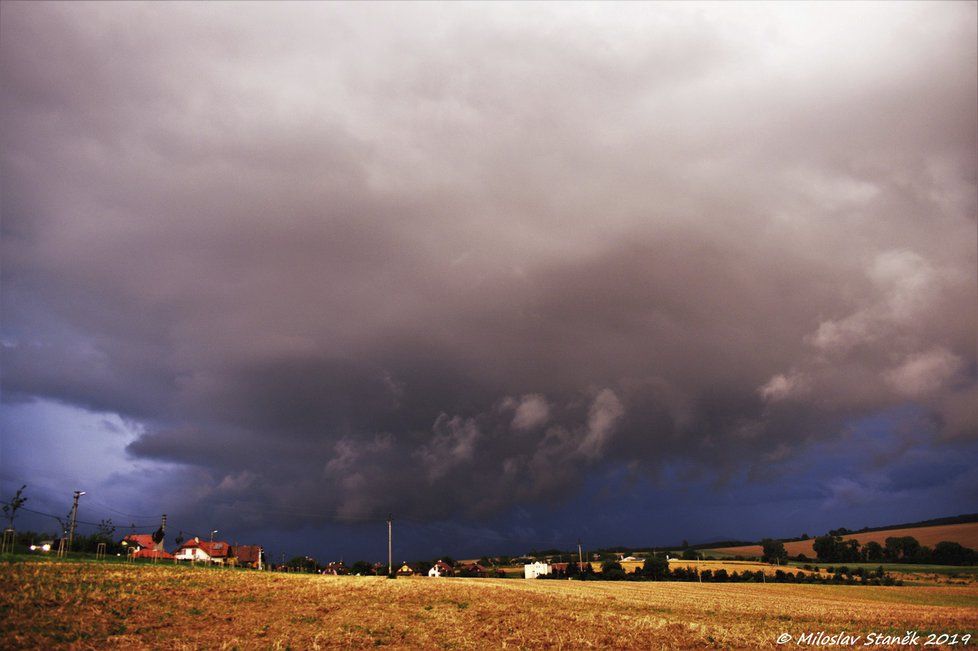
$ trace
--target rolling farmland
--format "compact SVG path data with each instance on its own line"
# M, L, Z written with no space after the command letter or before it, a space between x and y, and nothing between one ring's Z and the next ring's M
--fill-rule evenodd
M886 538L909 536L916 538L922 545L932 547L937 543L943 541L953 541L970 548L978 548L978 522L912 528L894 529L845 535L843 539L856 539L862 545L872 541L883 544ZM759 556L763 553L760 545L728 547L704 550L706 552L718 555L735 556ZM814 559L813 540L808 540L783 543L787 552L792 557L802 553Z
M778 634L844 630L853 633L920 631L978 633L978 587L874 587L833 585L652 583L409 578L394 581L379 577L329 577L153 565L24 562L0 564L0 635L6 648L307 648L392 646L405 648L588 647L775 647Z

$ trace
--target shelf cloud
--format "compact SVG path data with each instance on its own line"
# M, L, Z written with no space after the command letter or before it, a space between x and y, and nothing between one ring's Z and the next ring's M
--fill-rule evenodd
M976 11L974 3L771 6L680 5L28 4L2 7L2 353L4 401L46 399L140 422L140 435L125 448L130 458L194 468L196 480L229 499L260 495L269 505L294 503L352 519L395 511L421 518L492 516L521 503L555 503L582 488L590 472L611 465L651 479L675 461L727 476L798 458L809 446L841 436L847 423L909 402L918 405L945 444L978 439L976 159ZM848 501L854 484L835 483L832 500Z

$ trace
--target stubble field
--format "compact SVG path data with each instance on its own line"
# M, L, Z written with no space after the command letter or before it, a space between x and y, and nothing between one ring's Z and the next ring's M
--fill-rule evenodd
M776 584L732 584L535 581L511 579L387 579L380 577L331 577L150 565L25 562L0 564L0 647L16 649L62 648L301 649L390 646L404 648L632 648L775 647L778 634L835 633L978 632L978 587L882 587Z

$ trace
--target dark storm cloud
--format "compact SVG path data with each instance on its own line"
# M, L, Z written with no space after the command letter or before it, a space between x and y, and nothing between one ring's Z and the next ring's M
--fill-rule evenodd
M139 420L146 430L128 449L133 456L200 467L198 498L233 503L253 495L354 518L391 509L421 517L488 514L519 502L558 500L602 463L654 475L664 460L762 476L815 441L836 437L844 420L908 402L920 404L945 440L976 437L975 4L927 4L776 7L691 5L74 5L4 3L2 27L4 394L7 399L48 398Z

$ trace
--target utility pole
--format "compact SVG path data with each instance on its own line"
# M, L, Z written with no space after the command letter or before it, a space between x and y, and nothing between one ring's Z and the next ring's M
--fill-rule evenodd
M71 515L71 521L69 530L68 551L70 551L72 546L74 533L76 525L76 520L79 497L85 495L86 491L81 491L75 490L73 497L73 503Z
M389 513L387 521L388 535L388 576L393 575L392 562L392 515Z

